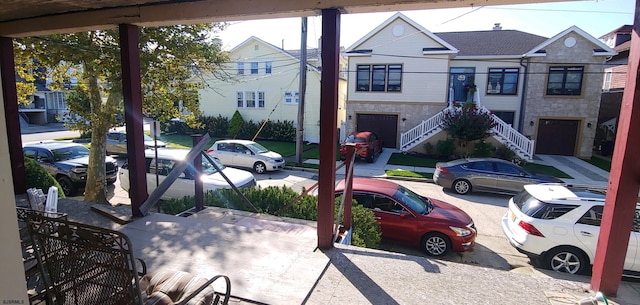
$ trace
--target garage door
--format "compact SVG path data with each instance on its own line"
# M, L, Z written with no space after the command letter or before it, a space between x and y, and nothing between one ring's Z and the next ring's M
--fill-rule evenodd
M538 133L536 138L535 149L536 154L564 155L571 156L575 156L575 151L578 132L579 122L578 120L552 120L542 119L539 120Z
M379 138L383 141L383 147L396 148L397 136L397 127L398 115L366 114L358 114L356 124L357 131L371 131L377 134Z

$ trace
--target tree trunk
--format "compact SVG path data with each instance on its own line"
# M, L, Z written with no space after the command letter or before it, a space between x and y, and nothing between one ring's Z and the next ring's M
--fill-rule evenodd
M91 139L91 144L84 201L91 202L108 204L106 193L106 170L105 166L106 150L106 139L109 127L108 120L104 119L103 111L109 107L103 107L98 80L91 65L85 64L85 72L89 77L89 94L91 101L92 115L90 119L91 129L92 134Z

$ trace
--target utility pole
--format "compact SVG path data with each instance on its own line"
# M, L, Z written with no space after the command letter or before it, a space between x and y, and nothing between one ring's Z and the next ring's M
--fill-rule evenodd
M296 148L297 165L301 166L303 161L304 118L304 106L306 86L306 76L307 54L307 17L302 17L301 36L300 58L299 93L298 114L297 119L298 123L297 125Z

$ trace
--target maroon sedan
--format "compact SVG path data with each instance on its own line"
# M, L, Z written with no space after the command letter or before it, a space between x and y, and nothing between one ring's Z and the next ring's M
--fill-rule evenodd
M361 152L356 156L366 160L367 162L372 163L376 154L382 153L382 142L375 133L368 131L362 131L360 132L354 132L349 135L345 141L341 144L340 149L340 157L343 161L346 157L346 145L349 144L355 145L356 149Z
M441 256L450 251L459 252L471 250L474 246L474 241L477 233L473 221L469 215L460 209L450 204L437 200L423 197L404 187L390 181L368 178L353 178L353 198L359 203L372 210L381 226L382 238L421 247L428 255ZM341 195L344 190L344 180L341 180L336 188L336 195Z

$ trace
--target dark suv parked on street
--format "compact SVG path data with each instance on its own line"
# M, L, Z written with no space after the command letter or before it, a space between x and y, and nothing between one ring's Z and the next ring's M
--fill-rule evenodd
M50 173L57 179L61 186L65 196L74 196L79 188L84 187L86 183L89 154L89 149L82 145L70 142L44 142L35 144L28 144L23 147L23 152L25 156L33 159ZM116 160L107 156L105 160L106 172L106 182L111 185L116 181L118 172L118 166Z

